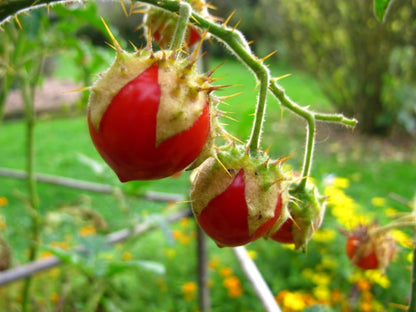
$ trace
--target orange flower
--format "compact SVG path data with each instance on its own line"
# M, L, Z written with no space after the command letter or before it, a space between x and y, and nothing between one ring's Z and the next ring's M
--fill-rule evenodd
M223 283L224 287L227 288L229 297L232 298L237 298L241 296L243 291L240 281L236 276L230 276L226 278Z
M362 291L366 291L370 290L371 286L371 284L365 279L362 278L358 280L356 284L358 289L358 290Z
M190 301L194 299L197 290L197 286L196 283L192 282L186 282L182 287L182 291L184 295L186 301Z
M83 237L89 236L91 235L95 235L96 233L96 228L92 225L87 225L83 227L79 230L79 235Z
M233 274L233 270L232 269L228 267L225 267L220 270L220 275L223 277L228 277L232 275Z
M0 197L0 207L7 205L8 201L6 197Z
M122 256L122 260L125 261L130 261L132 258L132 254L130 252L126 251L125 251Z

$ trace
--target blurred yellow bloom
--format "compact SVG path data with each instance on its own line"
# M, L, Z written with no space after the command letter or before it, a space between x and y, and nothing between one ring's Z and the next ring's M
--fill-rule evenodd
M79 232L78 232L81 237L84 237L94 235L96 234L96 228L92 225L87 225L79 229Z
M247 250L249 257L254 260L256 259L258 254L257 255L257 251L253 250Z
M284 296L283 300L283 304L284 308L287 308L293 311L303 311L306 307L306 305L300 293L293 292L287 292Z
M385 205L386 201L386 199L381 197L375 197L371 199L371 202L373 206L377 207L381 207Z
M391 234L393 237L398 243L404 247L411 249L413 249L413 241L411 237L405 233L397 229L393 229L392 231L391 229Z
M391 217L395 217L397 213L397 210L393 208L390 207L386 209L385 212L386 216Z
M164 249L164 252L168 259L173 259L176 255L176 250L172 248L168 248Z
M413 252L409 252L408 257L407 255L407 259L409 262L413 262Z
M209 263L208 265L210 269L215 270L217 269L220 263L220 261L218 257L213 257Z
M338 188L348 188L350 183L348 179L347 178L339 177L335 177L333 181L333 185Z
M314 234L313 239L316 241L325 243L334 240L336 236L336 234L335 230L331 229L318 229Z
M49 274L51 278L56 278L61 274L61 270L58 268L51 268L53 269L49 270Z
M124 261L128 261L132 260L132 254L130 252L126 251L124 252L123 252L122 256L122 260Z
M68 250L70 247L68 243L66 242L62 242L54 241L56 242L52 242L48 245L54 248L59 248L64 250Z
M243 292L240 281L236 276L229 276L224 280L223 285L227 288L229 297L232 298L237 298L241 296Z
M232 269L228 267L225 267L220 270L220 275L223 277L228 277L232 275L233 274L233 270Z
M336 259L328 255L324 255L321 261L321 264L323 268L330 269L334 269L338 267L339 261Z
M327 302L328 301L331 299L331 292L329 288L327 286L323 285L319 285L313 289L313 293L315 297L316 298L321 301Z
M60 298L59 295L60 294L58 294L54 292L55 293L52 293L50 297L50 301L55 304L57 304L58 303Z
M338 188L333 185L331 185L325 188L324 193L328 198L327 200L328 206L332 214L342 226L348 229L352 229L358 225L369 221L369 217L361 215L357 212L359 207L356 202L341 189Z
M0 217L0 230L3 230L7 228L7 224L5 220L4 219Z
M186 301L190 301L194 299L196 293L197 287L196 283L192 282L186 282L182 287L182 291L184 295Z
M387 276L387 275L382 274L379 270L367 270L369 271L365 271L364 275L368 280L369 282L378 284L379 285L384 288L388 288L390 286L390 282Z
M182 218L179 223L181 227L187 227L189 225L190 221L190 219L188 218Z
M172 233L173 238L179 242L180 244L184 245L188 245L190 242L190 237L184 234L179 230L174 230Z
M41 253L40 258L45 258L43 259L49 258L53 256L52 252L48 251L45 251Z
M6 197L0 197L0 207L7 205L8 201Z
M360 310L358 311L365 312L371 312L373 311L372 306L373 305L369 302L362 302L360 305Z

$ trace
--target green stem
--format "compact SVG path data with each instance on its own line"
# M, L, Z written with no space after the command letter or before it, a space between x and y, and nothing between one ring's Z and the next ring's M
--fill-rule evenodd
M26 159L27 185L29 204L29 212L32 224L31 227L31 239L32 243L29 249L29 254L28 259L30 263L35 260L38 252L38 248L40 240L40 235L41 225L39 213L39 200L37 194L35 172L34 168L35 162L35 140L34 133L36 120L34 108L34 99L36 86L41 74L41 70L43 62L43 55L41 55L36 67L35 71L29 74L25 70L20 76L19 74L22 96L25 107L26 133ZM30 297L31 276L25 280L23 288L22 305L22 310L23 312L27 311Z
M70 2L69 0L36 0L38 1L30 0L2 0L0 3L0 25L7 20L10 16L14 15L19 12L26 9L33 8L50 4Z
M183 0L180 4L179 14L179 18L177 22L174 35L170 47L171 50L180 50L180 46L181 47L185 37L188 21L189 23L189 18L192 12L192 10L191 5L184 1Z

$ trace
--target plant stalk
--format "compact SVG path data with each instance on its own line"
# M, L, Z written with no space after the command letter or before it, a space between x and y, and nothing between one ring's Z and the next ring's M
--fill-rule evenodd
M37 185L34 168L35 166L35 128L36 118L34 106L36 85L40 77L43 63L43 52L41 51L37 65L33 72L29 73L24 70L20 76L19 74L22 96L25 108L26 136L26 162L28 201L28 209L32 224L31 225L31 244L29 251L28 259L30 262L36 259L40 240L41 225L39 211L39 200L37 192ZM28 308L28 304L30 297L31 278L30 277L25 280L23 288L22 305L22 311L26 312Z
M179 17L176 26L172 42L171 41L170 49L174 51L177 51L178 54L185 38L187 26L192 10L191 5L184 1L181 1L180 6L179 13Z

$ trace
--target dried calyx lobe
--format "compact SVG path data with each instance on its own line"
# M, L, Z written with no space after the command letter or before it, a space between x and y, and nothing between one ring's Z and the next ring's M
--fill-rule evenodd
M183 169L197 160L199 155L203 159L211 154L211 119L210 94L211 88L209 78L198 75L193 62L186 59L177 59L175 51L152 52L144 49L133 54L118 49L116 59L110 67L91 88L88 119L93 142L102 156L123 182L131 180L141 180L163 178ZM144 140L144 126L151 119L149 133ZM170 148L188 140L194 144L182 144L184 148ZM106 124L116 123L112 126L108 126L109 130L105 133ZM148 142L152 135L152 142Z
M243 245L262 236L266 237L277 229L286 219L288 215L287 210L288 195L287 190L287 182L279 166L270 162L267 155L259 155L253 158L247 154L245 148L241 146L223 147L216 157L210 157L198 168L194 179L191 193L192 209L198 221L207 234L216 241L219 246L234 246ZM218 203L218 198L228 193L235 188L235 183L243 176L244 197L242 202L240 198L231 199L230 206L226 203ZM223 205L223 213L213 214L208 212L219 205ZM242 226L235 224L236 215L244 217ZM244 208L235 207L241 201ZM217 224L223 224L222 228L216 226ZM233 218L232 213L236 212Z

